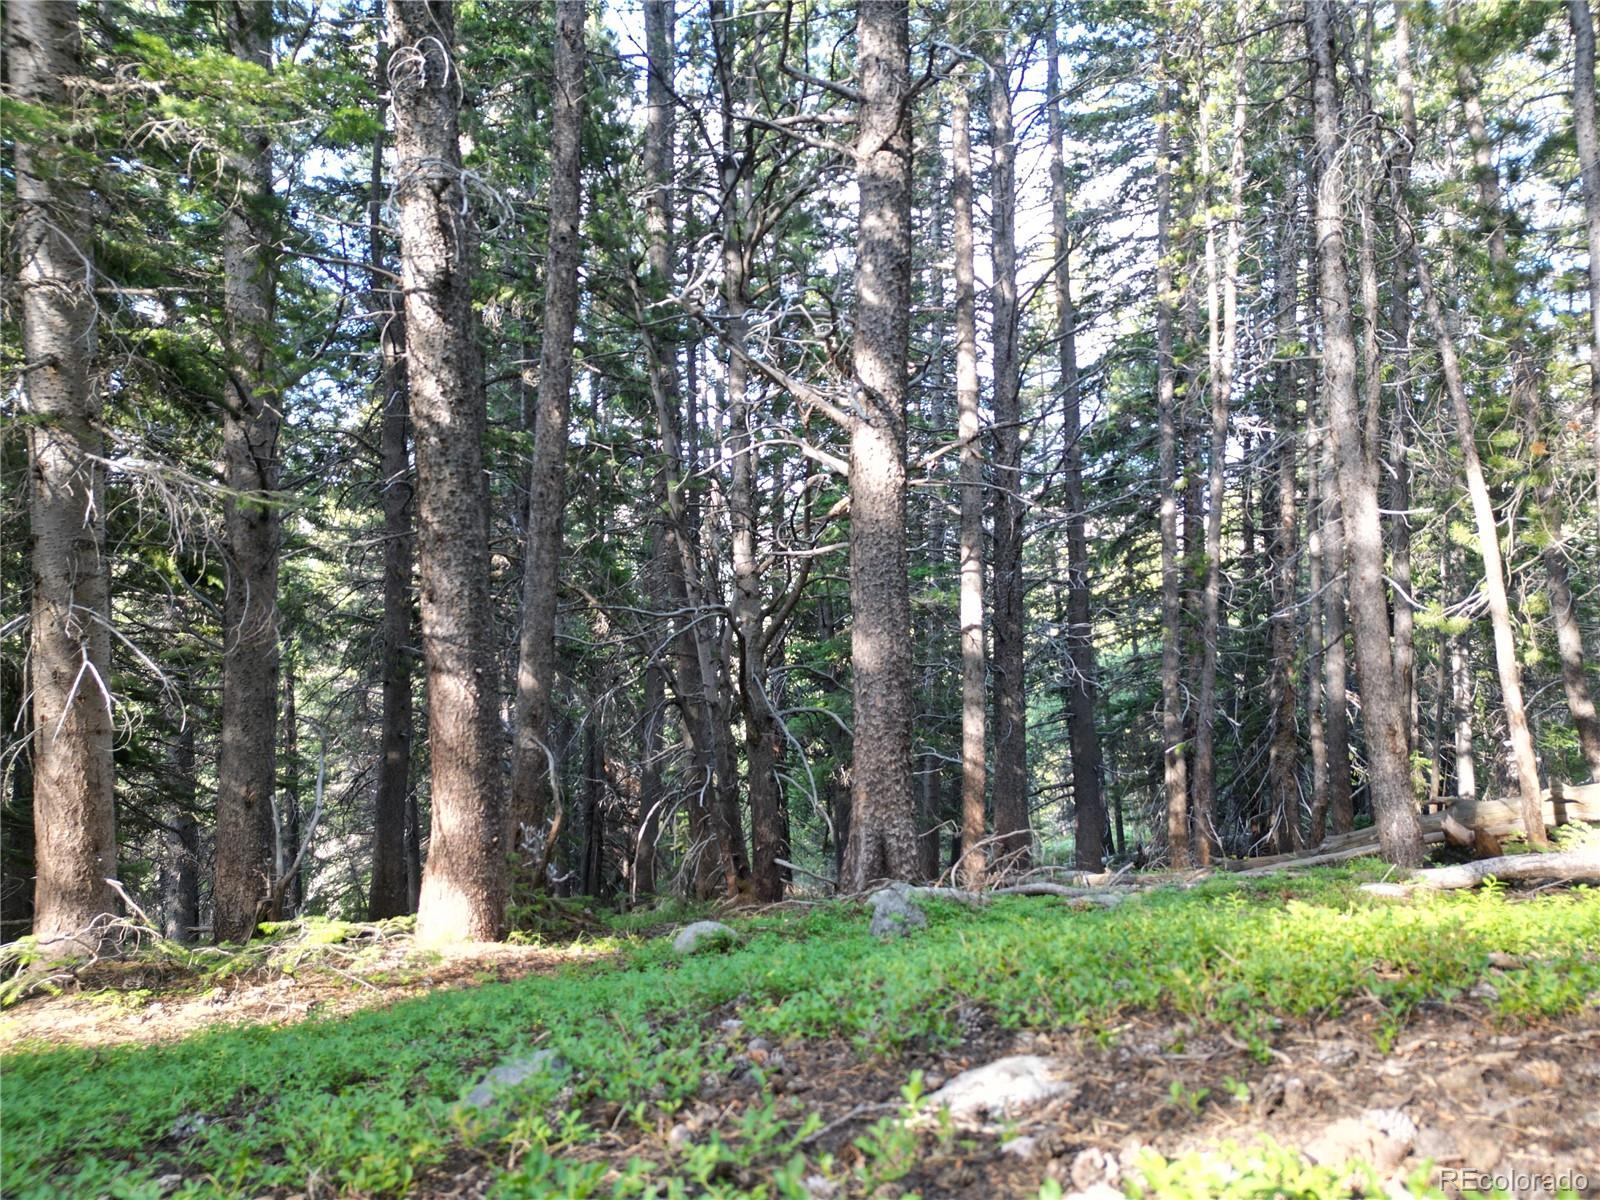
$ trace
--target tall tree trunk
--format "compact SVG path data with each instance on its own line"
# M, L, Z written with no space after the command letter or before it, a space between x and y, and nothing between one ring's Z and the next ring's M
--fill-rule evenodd
M426 674L432 819L429 852L420 887L417 937L426 944L498 937L504 917L504 823L500 733L488 588L489 566L483 473L485 399L471 298L471 277L476 255L460 158L458 105L463 90L453 56L455 7L444 0L388 0L396 155L395 198L405 301L408 388L416 448L417 554L421 580L422 647Z
M381 219L388 54L385 46L379 53L377 130L373 141L369 197L369 294L378 323L378 387L382 414L380 457L384 527L381 750L373 818L373 859L368 918L375 920L411 912L414 904L407 877L406 830L413 729L412 669L409 649L413 623L413 548L411 510L414 487L408 453L408 400L405 377L404 316L393 283L386 275Z
M1384 857L1398 865L1417 866L1424 856L1421 829L1413 800L1392 655L1384 581L1382 535L1375 480L1365 464L1355 385L1355 352L1345 254L1340 115L1335 76L1334 0L1307 0L1305 22L1313 103L1313 127L1319 167L1316 208L1325 391L1335 453L1348 562L1347 589L1361 683L1372 808Z
M994 451L993 670L995 728L993 809L997 855L1005 870L1023 870L1029 865L1030 835L1026 732L1026 627L1024 563L1024 505L1022 496L1020 375L1017 304L1015 143L1010 88L1010 65L1003 35L988 61L988 101L992 158L990 181L993 284L992 292L995 447Z
M1322 415L1329 422L1321 440L1323 484L1322 488L1323 616L1324 727L1327 762L1328 816L1335 834L1347 833L1353 829L1354 813L1349 723L1347 634L1348 582L1346 546L1337 459L1337 440L1330 406Z
M1597 128L1596 101L1596 42L1595 27L1588 0L1568 0L1569 17L1574 36L1574 70L1573 115L1583 194L1588 262L1588 284L1590 304L1590 340L1589 355L1592 432L1596 471L1597 500L1596 511L1600 514L1600 132Z
M1071 288L1067 185L1056 13L1046 19L1048 124L1051 149L1052 220L1054 237L1057 335L1059 342L1063 440L1062 476L1066 509L1067 572L1066 637L1070 678L1065 683L1075 816L1076 863L1081 870L1099 871L1105 856L1106 811L1100 781L1102 754L1095 719L1098 679L1093 630L1083 466L1081 401L1076 342L1077 315Z
M274 862L274 887L271 894L273 911L268 916L274 921L298 914L303 900L302 875L303 866L295 869L293 878L287 878L289 867L294 861L302 836L296 691L296 678L292 658L285 663L283 674L283 699L280 713L282 750L280 802L278 807Z
M1219 654L1222 533L1230 397L1236 356L1238 271L1242 236L1242 205L1245 176L1244 139L1248 106L1243 45L1235 53L1233 80L1235 92L1229 172L1230 189L1226 241L1221 278L1221 330L1218 336L1216 240L1215 216L1208 202L1206 210L1206 262L1210 300L1211 362L1209 385L1211 405L1207 514L1205 536L1205 577L1202 604L1202 657L1195 750L1195 795L1202 810L1194 816L1201 833L1196 847L1201 865L1208 864L1216 816L1214 735L1217 704L1216 681ZM1202 147L1203 174L1209 180L1209 136Z
M722 334L729 350L726 371L731 471L729 501L733 579L732 618L737 640L737 693L743 711L753 854L751 878L757 900L770 903L782 897L783 881L777 862L783 837L775 753L777 723L768 694L766 659L768 639L763 610L765 597L756 550L758 445L751 428L756 416L749 398L749 367L745 344L749 260L750 186L739 144L743 131L734 118L734 48L725 3L713 0L712 9L723 119L722 236L724 325ZM659 168L657 191L665 189L670 178L670 161L662 161ZM663 92L659 103L669 113L670 97Z
M33 724L33 806L36 866L33 933L43 941L72 940L91 951L99 940L88 931L95 918L116 911L108 879L118 871L113 783L108 570L105 551L102 403L90 377L95 309L88 269L91 248L89 196L76 177L67 131L57 126L15 143L16 238L29 458L32 601L29 652ZM12 95L66 122L70 110L69 79L81 74L81 37L75 5L18 0L5 8L5 39Z
M1416 666L1410 514L1411 494L1408 442L1412 420L1410 268L1408 255L1403 246L1392 256L1389 316L1394 403L1390 421L1387 460L1390 566L1394 586L1393 627L1396 674L1409 730L1408 742L1415 751L1419 711ZM1401 132L1389 155L1387 168L1392 187L1403 194L1409 183L1418 130L1410 55L1409 0L1396 0L1393 37Z
M959 442L960 544L958 611L962 680L961 772L962 776L960 877L967 888L981 887L987 875L985 808L986 762L986 662L984 653L983 468L977 361L973 218L973 184L970 143L970 103L966 78L957 72L952 89L952 184L955 299L955 377Z
M275 307L274 235L267 211L272 202L272 149L265 128L248 133L248 150L229 156L237 196L222 218L227 389L223 407L223 449L228 496L224 510L227 579L225 588L221 726L215 839L214 936L217 941L242 941L251 937L270 883L278 673L278 566L280 523L276 501L281 410L269 342ZM273 5L230 3L225 6L229 49L237 59L265 68L272 64Z
M549 739L556 671L556 622L565 495L565 473L578 294L580 187L579 168L584 90L584 0L556 0L548 240L543 327L529 492L510 799L507 830L513 849L524 835L532 852L530 873L534 886L542 886L551 835L547 827L557 800L557 765Z
M912 150L909 125L908 0L881 0L857 7L858 76L862 98L858 116L857 160L859 211L854 348L855 414L850 431L849 484L851 501L850 564L854 738L850 832L840 884L846 890L859 890L876 878L910 879L918 869L910 772L913 710L909 585L906 546L906 405L911 265Z
M1178 539L1178 422L1173 338L1175 309L1171 227L1171 85L1165 77L1163 64L1155 154L1157 229L1156 313L1162 611L1162 734L1168 851L1173 868L1184 869L1191 865L1180 643L1182 632L1182 586Z
M1295 679L1295 616L1297 581L1296 397L1295 393L1296 363L1289 357L1297 343L1297 276L1298 248L1294 234L1294 189L1287 190L1278 242L1274 295L1276 310L1276 394L1272 464L1276 500L1273 531L1269 541L1272 606L1269 628L1271 667L1269 694L1272 728L1268 754L1268 773L1275 821L1284 822L1292 850L1304 845L1299 816L1298 745Z

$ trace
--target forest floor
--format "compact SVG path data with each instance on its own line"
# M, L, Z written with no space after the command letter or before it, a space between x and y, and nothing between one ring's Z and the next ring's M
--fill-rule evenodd
M1110 909L1082 909L1052 897L998 899L980 909L933 902L927 928L885 943L869 936L860 904L796 905L733 918L733 943L682 957L660 933L697 914L678 908L611 919L585 913L538 945L477 948L444 958L414 951L403 926L289 926L248 955L227 960L146 954L84 974L76 992L24 1000L0 1014L3 1193L9 1196L775 1197L808 1200L902 1197L1211 1197L1495 1194L1600 1196L1600 891L1488 889L1391 901L1358 892L1382 867L1361 862L1299 875L1162 888ZM1042 1080L1040 1099L952 1118L941 1101L997 1059L1018 1067L1005 1099Z

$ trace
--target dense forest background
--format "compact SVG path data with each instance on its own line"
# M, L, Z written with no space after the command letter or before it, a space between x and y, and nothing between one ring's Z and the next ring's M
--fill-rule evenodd
M542 889L634 900L666 892L776 900L787 887L954 873L970 884L1033 863L1194 862L1303 848L1371 820L1394 861L1418 861L1417 805L1451 795L1511 795L1537 811L1540 785L1600 776L1591 653L1600 620L1600 278L1593 18L1586 2L1189 3L1084 0L812 3L757 0L12 3L5 12L3 573L4 935L67 935L131 901L177 936L246 937L261 916L423 913L441 934L494 934Z

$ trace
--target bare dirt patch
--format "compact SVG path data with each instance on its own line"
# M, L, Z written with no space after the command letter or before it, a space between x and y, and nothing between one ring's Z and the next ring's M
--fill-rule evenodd
M607 956L611 952L584 941L559 946L465 945L440 954L418 952L409 937L394 937L362 954L359 962L342 965L310 950L299 964L290 955L272 964L245 968L234 974L198 975L169 963L139 959L99 962L72 981L70 992L27 998L0 1013L0 1053L30 1044L97 1046L174 1041L212 1027L247 1024L288 1024L311 1017L344 1015L439 990L509 980Z

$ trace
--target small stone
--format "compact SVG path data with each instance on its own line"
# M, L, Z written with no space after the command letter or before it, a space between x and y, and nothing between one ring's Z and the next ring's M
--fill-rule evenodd
M534 1075L561 1066L561 1061L553 1050L543 1049L523 1057L510 1060L492 1069L486 1078L468 1093L465 1102L479 1108L486 1108L491 1104L499 1091L518 1085Z
M676 1149L680 1149L692 1142L692 1133L687 1125L680 1123L674 1125L667 1134L667 1141L670 1146Z
M869 928L874 937L885 938L904 935L927 925L926 916L913 901L913 891L909 885L902 883L893 883L869 895L866 902L873 910Z
M743 1028L744 1023L741 1019L735 1018L727 1018L719 1023L719 1028L725 1032L733 1033L738 1031Z
M1098 1147L1090 1147L1081 1151L1074 1157L1070 1169L1070 1177L1073 1187L1083 1192L1097 1185L1116 1182L1121 1174L1117 1156Z
M1063 1078L1059 1061L1031 1055L1015 1055L963 1072L929 1096L930 1106L946 1108L956 1122L971 1122L987 1116L1005 1117L1027 1111L1059 1097L1069 1097L1077 1092L1077 1086Z
M1526 966L1525 962L1519 957L1500 951L1493 951L1488 956L1488 965L1492 968L1503 970L1520 970Z
M944 1086L948 1079L944 1073L936 1071L924 1072L923 1085L925 1092L931 1092L936 1091Z
M673 948L679 954L693 954L703 949L724 946L736 940L735 931L727 925L713 921L699 921L686 926L677 933L674 939Z
M757 1037L752 1039L748 1044L748 1049L752 1054L758 1052L764 1052L770 1050L771 1044L769 1040L762 1037Z
M1001 1146L1001 1154L1026 1161L1036 1157L1040 1149L1039 1138L1032 1136L1023 1136L1012 1139Z
M832 1200L839 1195L840 1185L819 1174L814 1174L805 1177L802 1181L802 1186L813 1200Z

